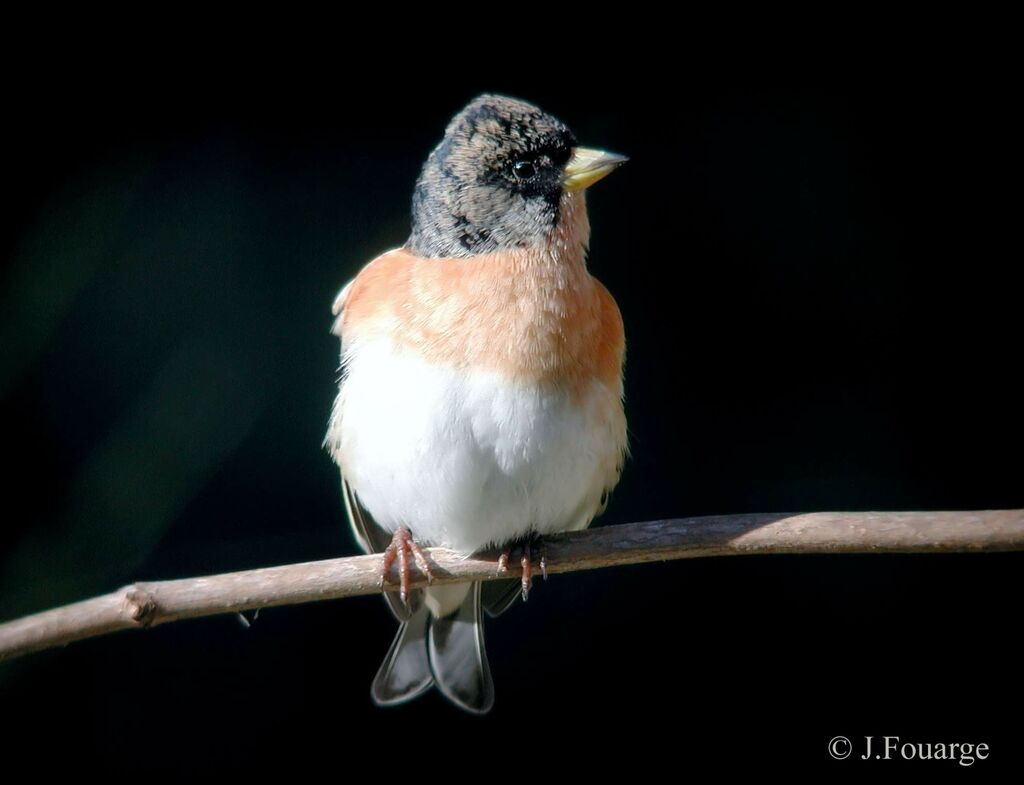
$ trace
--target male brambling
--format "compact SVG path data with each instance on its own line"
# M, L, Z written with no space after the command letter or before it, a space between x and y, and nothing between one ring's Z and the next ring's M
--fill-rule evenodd
M521 593L526 598L532 572L530 538L585 528L601 511L620 474L627 443L623 396L624 330L615 299L586 269L589 229L584 190L624 162L625 157L581 147L565 124L524 101L483 94L456 115L422 169L413 197L412 232L406 244L373 260L337 295L333 332L341 338L343 374L325 442L341 470L344 499L355 535L365 552L384 552L382 582L398 559L401 593L384 595L401 626L371 689L374 700L383 706L410 700L434 684L454 703L470 712L486 713L493 704L493 688L483 641L482 607L497 616L520 592L518 580L409 589L412 560L429 576L429 565L419 545L442 545L464 553L523 541Z

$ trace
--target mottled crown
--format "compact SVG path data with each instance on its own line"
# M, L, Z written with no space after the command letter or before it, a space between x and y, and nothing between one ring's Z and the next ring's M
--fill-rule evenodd
M495 95L483 95L475 99L452 119L440 144L432 151L418 179L413 200L413 228L407 247L416 254L426 257L463 257L541 242L558 223L564 168L577 141L564 123L526 102Z

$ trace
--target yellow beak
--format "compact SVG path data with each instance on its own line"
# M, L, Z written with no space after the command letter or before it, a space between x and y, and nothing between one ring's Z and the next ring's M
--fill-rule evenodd
M569 191L582 190L597 182L627 161L627 157L605 151L580 147L573 149L572 157L564 169L563 187Z

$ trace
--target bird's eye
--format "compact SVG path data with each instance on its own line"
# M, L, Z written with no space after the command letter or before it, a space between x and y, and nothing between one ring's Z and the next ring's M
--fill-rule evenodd
M531 161L522 159L514 162L512 168L515 175L518 179L524 180L532 178L536 172L535 164Z

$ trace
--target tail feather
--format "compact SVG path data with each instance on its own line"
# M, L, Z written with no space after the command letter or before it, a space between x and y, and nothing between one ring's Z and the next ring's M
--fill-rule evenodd
M446 617L433 619L429 625L428 645L430 668L437 686L443 695L461 708L472 713L483 714L490 710L494 701L494 691L484 643L481 597L481 584L476 582L457 611Z
M430 614L426 607L421 606L402 624L373 682L372 689L373 701L382 706L395 705L411 700L429 688L434 682L427 653L427 638L430 619Z
M522 595L521 578L503 580L494 580L483 583L481 591L482 604L488 616L493 618L501 615Z
M472 587L459 607L450 615L440 618L433 617L427 605L422 603L401 626L373 682L372 697L377 705L386 706L401 704L418 696L435 684L445 697L464 710L478 714L485 714L493 707L494 691L484 643L481 592L481 584L477 581Z

